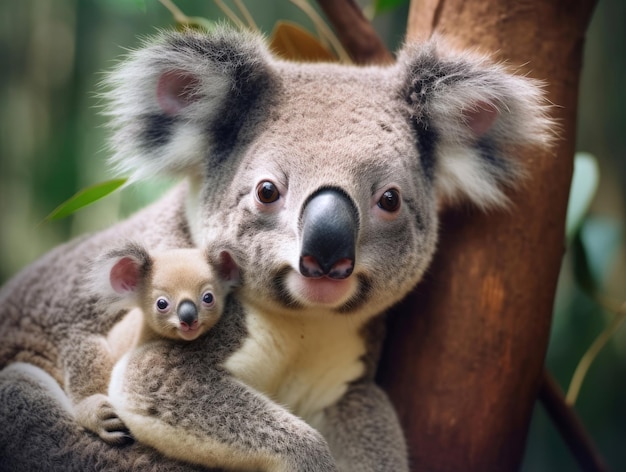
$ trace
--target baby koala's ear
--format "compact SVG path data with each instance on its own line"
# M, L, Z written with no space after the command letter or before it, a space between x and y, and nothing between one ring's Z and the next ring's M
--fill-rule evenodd
M242 274L240 269L240 265L237 261L241 262L242 255L239 251L232 247L226 247L222 244L212 244L205 248L205 256L210 266L212 266L224 287L229 290L242 284Z
M89 279L90 288L92 292L102 298L111 306L111 310L117 310L135 305L138 300L138 293L144 281L148 278L153 262L146 249L137 243L130 242L120 248L115 249L104 254L93 262Z
M110 285L117 294L125 295L136 291L141 280L141 262L131 256L123 256L116 261L110 271Z
M397 66L402 76L401 93L407 105L425 175L432 180L440 205L467 199L482 208L506 205L507 199L503 191L508 186L515 186L524 174L523 166L514 159L515 150L521 147L544 147L552 144L554 123L548 114L549 104L545 98L540 82L514 74L483 56L466 52L460 54L444 44L442 38L435 38L422 45L407 44L399 55Z
M232 255L228 250L223 250L219 253L217 266L219 275L229 288L240 286L241 280L241 276L239 268Z

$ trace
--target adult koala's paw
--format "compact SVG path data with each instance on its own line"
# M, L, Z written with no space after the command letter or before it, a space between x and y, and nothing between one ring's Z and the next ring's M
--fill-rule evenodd
M86 429L95 433L104 441L110 445L115 446L123 446L132 443L134 440L129 430L124 423L118 416L114 408L110 403L107 396L102 394L96 394L86 398L76 405L75 410L75 414L77 422Z

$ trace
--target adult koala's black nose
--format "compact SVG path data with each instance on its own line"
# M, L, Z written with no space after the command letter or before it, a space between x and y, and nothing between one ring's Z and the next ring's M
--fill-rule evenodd
M344 279L351 275L355 262L355 249L359 226L358 213L354 204L348 195L339 189L327 188L319 191L312 195L304 206L301 219L302 242L300 260L300 271L303 276L315 278L325 276L335 279Z

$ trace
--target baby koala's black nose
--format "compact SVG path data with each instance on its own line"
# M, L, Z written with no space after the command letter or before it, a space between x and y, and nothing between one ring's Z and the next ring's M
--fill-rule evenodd
M181 323L191 326L198 318L198 311L197 307L193 301L189 300L183 300L179 305L177 310L177 314L179 319Z

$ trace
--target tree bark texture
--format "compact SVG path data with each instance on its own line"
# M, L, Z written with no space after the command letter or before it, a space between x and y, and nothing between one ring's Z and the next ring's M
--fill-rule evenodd
M545 81L547 94L560 127L557 143L551 152L529 151L517 157L525 163L530 176L523 187L510 194L513 204L510 211L485 214L466 208L445 212L441 224L441 242L435 260L421 285L392 313L387 341L378 377L396 405L408 439L413 471L510 471L519 470L534 403L537 397L549 334L554 295L564 249L564 223L573 165L578 87L585 33L595 0L412 0L408 28L408 38L424 39L435 33L445 35L455 46L476 48L510 64L516 71Z

